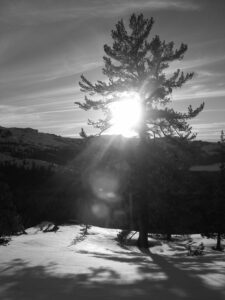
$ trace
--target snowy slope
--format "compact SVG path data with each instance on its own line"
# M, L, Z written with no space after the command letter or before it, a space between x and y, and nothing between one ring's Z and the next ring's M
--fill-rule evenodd
M194 299L209 299L213 300L225 299L225 253L212 253L210 246L216 242L212 240L204 240L206 247L206 253L202 256L188 256L184 246L189 240L183 240L171 243L150 239L150 255L145 255L133 246L122 248L115 239L119 230L94 227L88 230L88 236L82 237L80 233L81 226L76 225L72 226L61 226L57 232L44 233L38 228L30 228L27 235L13 237L9 245L0 247L0 299L5 300L52 299L56 300L61 299L148 299L159 300ZM194 235L191 240L197 244L203 240L199 235Z

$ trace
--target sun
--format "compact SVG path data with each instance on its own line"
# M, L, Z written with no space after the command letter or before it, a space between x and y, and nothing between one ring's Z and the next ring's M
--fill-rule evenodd
M137 133L135 129L139 123L141 119L141 112L140 97L138 93L134 92L125 92L127 93L122 93L119 101L112 104L111 104L110 108L112 115L111 123L112 127L111 126L110 133L113 134L120 134L126 137L131 137L137 135Z

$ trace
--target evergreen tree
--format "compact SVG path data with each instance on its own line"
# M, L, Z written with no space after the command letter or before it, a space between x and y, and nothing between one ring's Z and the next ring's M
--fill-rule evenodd
M165 71L171 62L182 59L187 49L187 45L182 43L178 49L175 49L174 42L169 42L161 41L158 35L149 40L149 36L154 22L153 18L148 19L144 18L143 14L136 15L132 13L127 29L122 19L117 23L115 28L111 33L113 41L113 46L104 45L105 56L103 57L104 63L103 73L107 78L105 82L99 80L95 83L91 83L83 74L81 77L80 86L82 92L86 93L85 97L83 102L75 102L81 108L85 110L93 109L102 111L104 117L96 121L89 120L88 123L103 132L111 126L111 116L110 105L115 102L121 101L121 93L126 92L136 92L139 96L142 113L142 117L136 129L137 134L139 138L139 144L137 168L140 183L139 202L139 238L138 243L140 247L147 248L148 216L147 201L146 192L148 188L148 182L147 177L148 167L146 161L149 150L149 139L163 136L168 138L179 137L185 140L189 140L196 137L187 121L197 116L204 106L204 103L194 110L190 105L186 113L178 112L166 106L171 102L171 96L173 89L180 88L182 85L193 77L193 73L185 73L178 69L170 76L166 76ZM129 106L126 111L129 115ZM85 136L83 129L82 136Z
M211 237L215 237L217 240L215 249L219 251L221 251L222 250L221 241L225 236L224 218L225 212L225 183L224 185L225 179L225 137L223 129L221 132L219 144L219 150L218 150L220 157L220 171L219 178L213 199L214 203L213 208L214 223L214 227L216 234L211 234Z
M216 236L217 241L215 250L221 251L222 250L221 241L225 236L224 220L225 208L225 184L224 186L225 178L225 137L224 132L222 129L220 137L220 141L218 142L219 146L220 164L220 171L219 180L216 191L215 192L214 198L215 204L215 228L217 232Z
M218 142L219 146L220 162L220 179L221 179L220 181L221 185L223 188L224 190L225 173L225 135L223 130L222 129L220 137L220 141Z

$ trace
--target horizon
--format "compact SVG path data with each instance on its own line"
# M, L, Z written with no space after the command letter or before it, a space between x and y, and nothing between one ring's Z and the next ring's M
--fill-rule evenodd
M65 136L57 134L58 133L45 132L35 128L29 127L9 127L1 126L0 124L0 129L3 128L7 130L15 130L13 129L20 130L32 130L37 131L38 134L46 134L53 135L67 139L67 138L71 139L75 139L84 140L84 138L79 135L69 136ZM138 139L138 136L124 136L123 134L109 133L102 133L104 134L96 135L91 135L88 137L93 138L97 138L102 137L109 138L112 140L116 139L117 138L121 138L127 140L134 139ZM220 142L218 138L218 140L204 140L198 139L198 135L195 139L189 141L192 143L193 142L200 142L213 143L217 144ZM156 137L156 139L166 139L166 137ZM152 137L151 141L155 140Z
M177 48L183 42L189 46L183 60L170 66L168 70L173 70L177 66L186 72L195 71L195 77L172 96L172 104L178 111L184 111L190 103L195 109L201 102L205 102L205 108L196 119L190 122L194 132L198 133L196 140L211 141L215 142L219 140L221 130L225 129L225 88L224 84L225 74L224 54L225 40L223 29L225 24L224 16L225 8L225 1L217 0L213 2L200 0L194 1L166 0L152 1L142 0L137 3L133 1L89 1L49 1L44 4L26 0L21 2L0 0L0 17L1 31L0 40L1 49L0 64L1 68L0 83L1 95L0 102L1 126L5 127L30 128L36 129L40 132L50 133L67 137L78 138L81 126L90 134L95 133L91 127L87 125L87 119L97 117L96 112L84 112L74 105L74 101L82 101L85 95L80 92L78 83L82 73L93 82L102 79L103 47L105 43L111 45L112 41L110 33L119 19L123 18L126 22L131 14L143 12L145 17L153 17L155 21L150 39L157 33L163 41L174 41Z

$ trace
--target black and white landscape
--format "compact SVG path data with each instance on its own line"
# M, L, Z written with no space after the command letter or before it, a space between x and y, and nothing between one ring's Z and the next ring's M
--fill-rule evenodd
M225 295L225 147L224 24L225 2L221 0L210 1L166 0L84 0L12 1L0 0L0 232L0 300L57 299L190 299L224 299Z

